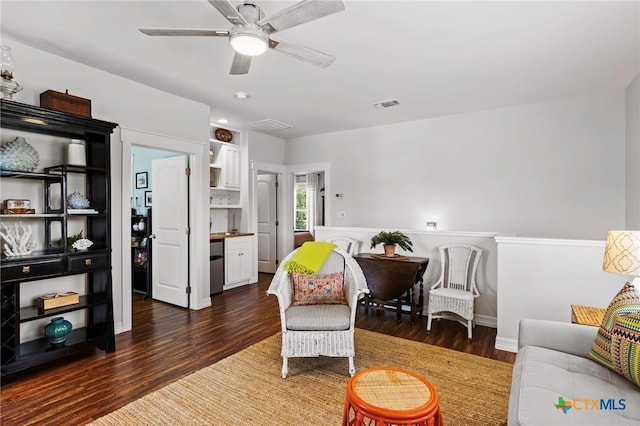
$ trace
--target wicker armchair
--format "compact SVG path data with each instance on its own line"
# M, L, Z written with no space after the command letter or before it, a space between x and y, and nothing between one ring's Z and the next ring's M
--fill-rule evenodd
M360 241L351 238L343 237L336 237L334 238L330 238L325 241L335 243L338 248L339 248L346 252L352 256L357 253L360 245Z
M288 371L288 357L311 357L324 356L349 358L349 374L355 374L354 358L355 352L354 337L355 319L359 299L369 292L364 275L356 261L347 253L336 247L324 263L318 274L325 274L344 271L344 282L345 294L348 305L316 305L292 306L293 287L289 275L282 267L292 256L296 250L289 254L281 263L267 291L268 295L276 295L278 299L282 330L282 345L281 354L283 359L282 377L286 378Z
M483 250L474 246L464 245L440 246L441 268L441 274L439 279L431 288L429 292L428 309L427 330L431 331L432 318L442 318L455 320L466 326L468 330L468 338L472 339L472 329L475 325L474 318L474 299L480 295L476 285L475 277L477 269Z

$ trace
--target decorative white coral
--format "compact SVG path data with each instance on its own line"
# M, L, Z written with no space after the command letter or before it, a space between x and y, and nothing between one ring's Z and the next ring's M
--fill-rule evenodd
M67 196L67 203L70 208L74 209L89 208L90 204L87 198L83 195L77 191L75 191Z
M72 246L74 249L79 250L81 251L86 250L94 244L91 240L85 238L81 238L73 243Z
M0 236L5 240L4 249L4 255L9 256L30 255L37 245L29 239L33 233L30 225L23 226L21 221L13 225L13 227L8 227L3 223L0 224L2 226L2 230L0 230Z

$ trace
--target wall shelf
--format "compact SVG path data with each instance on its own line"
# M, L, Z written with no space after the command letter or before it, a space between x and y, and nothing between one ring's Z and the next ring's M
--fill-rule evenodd
M45 218L64 217L64 214L53 214L39 213L34 214L0 214L0 218L3 220L8 219L32 219Z
M209 208L214 209L238 209L243 207L239 204L219 205L214 204L210 204L209 207Z

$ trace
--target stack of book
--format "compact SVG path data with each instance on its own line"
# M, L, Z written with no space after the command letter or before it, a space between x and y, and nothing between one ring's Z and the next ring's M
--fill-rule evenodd
M96 214L100 213L97 210L89 208L68 208L67 211L68 214Z

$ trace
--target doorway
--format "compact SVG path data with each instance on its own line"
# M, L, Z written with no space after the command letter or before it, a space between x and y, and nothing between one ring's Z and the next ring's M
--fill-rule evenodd
M258 272L271 273L275 273L279 262L277 254L278 252L278 228L279 224L278 219L278 190L279 184L277 174L268 172L258 172L256 181L257 203L257 220Z
M282 185L285 179L285 166L277 164L251 161L250 199L252 207L249 221L252 230L257 236L254 255L258 262L258 272L271 273L275 272L279 263L288 252L283 251L287 249L286 244L281 244L285 240L283 236L286 231L283 223L288 222L285 215L285 191L280 188L287 188L286 184Z
M187 283L195 283L187 297L190 309L199 309L212 305L208 287L209 279L208 262L203 261L208 254L208 240L197 236L206 235L208 227L208 214L205 214L205 204L207 189L206 185L208 174L208 144L192 141L131 129L121 128L122 154L122 181L121 204L122 242L121 265L120 272L122 285L120 289L122 322L116 326L121 331L131 330L133 324L132 317L131 255L130 244L133 228L128 225L131 220L131 210L126 207L132 204L135 209L135 197L132 190L136 177L133 167L131 155L134 147L154 148L163 151L168 151L183 157L189 164L190 182L184 194L188 194L188 228L181 234L186 235L189 254L186 266ZM153 219L158 208L156 194L150 198ZM138 195L138 203L144 209L144 198Z
M297 175L317 174L321 175L321 186L317 186L317 192L320 202L315 205L320 209L316 216L322 219L323 226L330 226L330 218L327 212L331 211L331 198L325 194L331 194L330 173L330 163L321 162L290 165L283 165L253 161L251 163L252 176L250 189L252 202L252 214L249 221L252 225L252 231L257 233L258 211L258 176L266 174L272 174L277 176L278 183L277 200L277 218L278 222L277 233L277 260L281 261L293 250L294 246L295 211L294 196L295 179Z
M131 207L132 287L132 291L143 294L144 298L148 297L182 307L188 307L187 289L188 285L188 239L185 231L188 227L188 198L186 169L187 165L187 157L179 152L163 150L133 145L131 154L133 173Z

